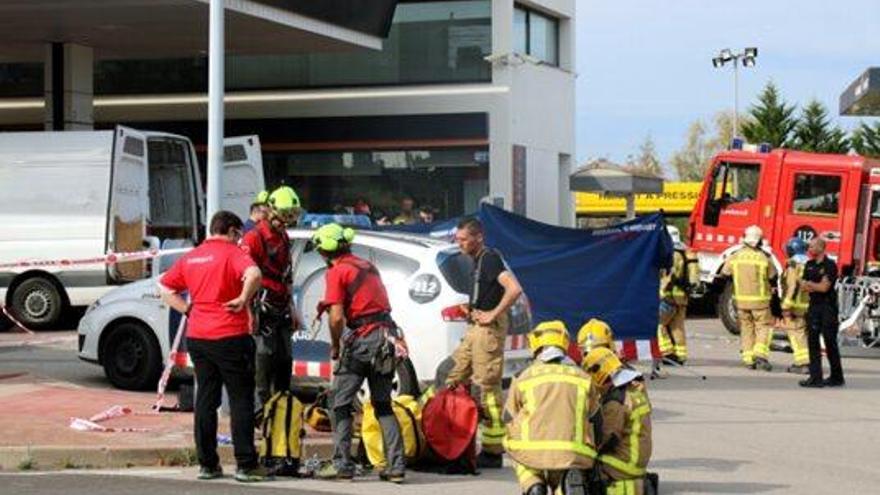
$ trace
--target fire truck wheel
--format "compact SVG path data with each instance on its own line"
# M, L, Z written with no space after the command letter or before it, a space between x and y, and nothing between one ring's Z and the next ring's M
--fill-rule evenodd
M739 335L740 331L738 326L736 314L736 309L733 298L733 283L727 283L719 296L716 309L719 316L726 329L733 335Z

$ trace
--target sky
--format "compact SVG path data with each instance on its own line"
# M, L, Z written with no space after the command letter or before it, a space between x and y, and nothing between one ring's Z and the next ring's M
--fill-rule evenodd
M576 129L578 166L589 159L603 157L621 163L650 135L663 163L683 144L688 126L698 118L709 124L715 113L735 106L732 68L715 69L710 62L722 47L740 50L751 45L760 48L756 67L739 70L740 115L746 112L768 80L776 83L786 101L801 106L814 97L826 105L835 121L848 130L859 123L858 117L839 117L839 96L867 67L880 66L880 0L738 0L734 3L721 0L577 0L576 79L577 98Z

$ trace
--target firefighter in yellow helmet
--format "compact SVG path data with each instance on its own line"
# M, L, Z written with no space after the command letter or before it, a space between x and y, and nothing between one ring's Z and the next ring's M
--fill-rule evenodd
M781 306L783 317L783 324L793 351L793 364L788 368L788 372L798 374L809 374L809 355L806 332L806 315L809 305L809 293L801 289L800 282L803 278L805 265L808 260L807 253L807 243L798 237L792 237L786 245L786 252L788 259L781 279L782 297Z
M568 331L562 321L548 321L538 325L528 334L528 341L534 360L514 381L511 385L504 413L506 428L504 446L511 458L522 493L529 495L547 495L562 485L566 486L566 493L586 493L586 485L592 477L588 471L593 468L595 456L592 425L589 420L597 405L597 396L588 375L565 355L569 344Z
M773 288L772 281L777 278L778 273L768 254L761 249L763 234L759 227L753 225L746 229L741 248L732 253L725 261L721 272L723 276L732 277L733 297L737 310L737 320L740 331L741 347L741 357L744 365L752 369L773 370L769 361L770 345L773 334L770 305Z
M670 360L683 365L689 356L686 343L685 322L690 287L698 283L698 266L695 255L687 251L685 246L681 241L677 229L670 232L673 238L673 263L671 268L662 270L659 290L660 302L658 333L658 339L659 349L664 359Z
M585 365L591 375L593 384L600 396L599 409L593 422L596 426L597 462L602 478L607 482L607 495L641 495L646 493L646 468L652 452L651 406L642 375L622 363L615 353L606 348L596 348L586 356Z
M593 349L599 347L612 348L614 338L612 328L604 321L595 318L591 319L581 327L577 335L577 344L584 357Z

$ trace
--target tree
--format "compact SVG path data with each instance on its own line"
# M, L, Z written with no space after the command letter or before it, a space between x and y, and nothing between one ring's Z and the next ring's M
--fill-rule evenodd
M790 145L793 149L812 152L827 153L846 153L850 148L850 143L844 131L831 123L826 107L817 100L812 100L804 108L793 132L792 139Z
M748 115L752 118L739 125L743 135L749 143L768 143L774 148L787 146L797 123L796 117L792 117L797 107L793 105L788 105L782 99L776 86L771 81L765 87L758 99L757 103L751 107Z
M681 181L701 181L714 155L728 146L733 136L733 114L729 111L717 112L714 118L714 132L712 136L707 135L706 126L702 121L698 120L690 124L683 147L672 155L669 162Z
M875 158L880 158L880 120L873 125L863 122L852 132L851 142L853 150L863 156Z
M638 152L638 156L628 155L625 168L629 170L639 172L657 177L663 177L663 168L657 153L655 143L649 134L639 146Z

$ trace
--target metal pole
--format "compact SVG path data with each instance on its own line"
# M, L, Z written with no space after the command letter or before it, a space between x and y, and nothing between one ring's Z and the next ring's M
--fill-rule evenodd
M636 218L635 209L635 198L633 193L629 193L625 195L626 205L626 220L632 220Z
M220 208L220 201L222 194L223 148L224 122L224 108L223 104L225 87L224 74L224 18L225 0L210 0L209 29L209 44L208 119L207 180L206 203L206 223L210 223L211 218Z
M739 57L735 56L733 59L734 79L734 86L735 104L734 108L733 129L733 136L734 138L738 137L738 99L739 101L738 92L738 65Z

